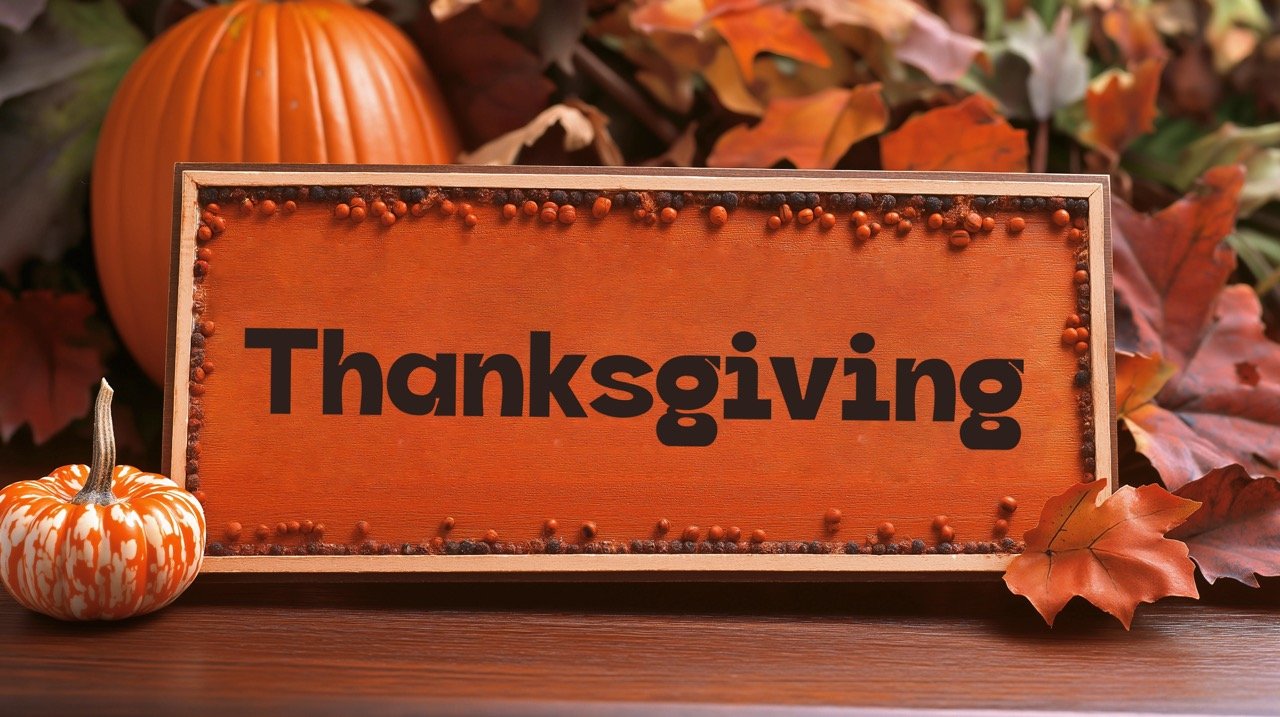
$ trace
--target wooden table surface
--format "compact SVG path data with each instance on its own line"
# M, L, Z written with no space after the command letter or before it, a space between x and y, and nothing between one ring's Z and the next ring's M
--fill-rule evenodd
M245 583L205 575L175 605L155 615L115 624L65 624L25 612L6 596L0 597L0 710L1 714L302 714L306 715L622 713L790 714L796 706L825 706L818 715L890 707L1028 711L1107 710L1178 712L1280 713L1280 582L1270 581L1261 592L1219 585L1203 601L1171 600L1141 608L1132 631L1076 600L1050 631L1024 601L1007 593L1000 583L936 584L643 584Z

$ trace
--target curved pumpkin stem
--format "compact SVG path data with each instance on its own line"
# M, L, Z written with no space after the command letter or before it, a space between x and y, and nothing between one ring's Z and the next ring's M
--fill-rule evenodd
M104 378L101 382L95 405L94 414L92 449L93 454L89 475L82 489L71 502L81 505L91 503L102 505L109 505L115 502L112 491L113 475L116 459L116 448L111 409L113 390Z

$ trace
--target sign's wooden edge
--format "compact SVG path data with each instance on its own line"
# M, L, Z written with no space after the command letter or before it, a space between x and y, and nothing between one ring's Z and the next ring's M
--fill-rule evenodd
M849 190L933 194L943 193L1070 197L1089 202L1089 274L1106 280L1090 282L1090 334L1104 333L1108 341L1090 343L1092 395L1108 397L1092 403L1098 479L1107 479L1106 495L1118 486L1115 404L1114 318L1109 176L1080 175L662 168L483 167L444 165L281 165L182 163L175 165L174 218L171 257L163 448L171 476L185 484L185 455L172 440L176 416L186 416L190 407L188 391L177 391L177 368L190 363L190 343L179 339L195 330L192 309L193 275L179 269L195 262L199 186L255 186L312 185L320 174L324 184L404 186L431 184L464 188L537 188L554 176L556 186L568 189L679 189L687 191L777 189L781 180L789 190ZM344 573L351 574L399 574L526 579L530 575L613 576L623 580L633 573L640 579L680 579L694 574L717 580L741 576L848 576L852 579L911 576L942 579L955 573L994 576L1004 571L1014 554L882 555L870 560L851 560L848 555L744 554L642 555L356 555L336 556L206 556L201 573L268 574ZM599 182L601 177L625 178L625 185Z

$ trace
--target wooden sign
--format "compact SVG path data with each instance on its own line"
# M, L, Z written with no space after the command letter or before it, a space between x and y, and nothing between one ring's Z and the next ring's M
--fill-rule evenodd
M749 575L856 576L883 572L1002 571L1047 500L1078 481L1115 479L1107 178L828 172L279 167L180 165L173 267L168 470L201 498L210 524L208 571L415 571L444 574Z

